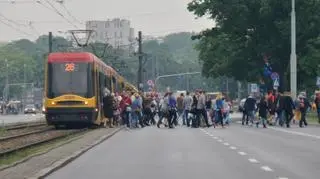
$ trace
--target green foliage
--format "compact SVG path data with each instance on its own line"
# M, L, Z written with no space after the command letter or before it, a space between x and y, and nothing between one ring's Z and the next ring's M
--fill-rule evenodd
M27 83L32 81L34 77L35 73L34 73L36 69L35 68L36 61L21 50L16 47L12 46L12 43L0 48L0 56L2 57L0 60L0 71L3 73L0 73L0 82L1 80L0 87L2 93L5 86L5 82L8 74L9 79L9 83L23 83L25 78ZM14 87L10 87L10 93L12 97L15 94L21 95L22 89L21 91L21 86L12 86ZM26 64L25 68L26 72L26 76L24 78L24 64Z
M262 74L263 60L263 55L267 54L274 70L280 73L283 88L288 88L289 85L288 80L290 56L290 23L291 1L267 0L249 0L243 1L231 0L227 1L223 0L212 0L208 1L194 0L188 4L189 11L193 12L196 16L201 17L208 14L217 24L215 28L205 30L196 37L199 41L197 48L199 51L199 57L203 62L203 71L206 76L214 76L218 75L223 76L232 76L238 80L247 81L253 81L257 82ZM317 72L316 67L320 62L319 58L318 43L320 23L320 10L320 1L314 1L296 0L297 28L297 47L298 65L298 85L301 89L308 86L308 79L313 82L314 87L315 77Z
M192 33L183 32L181 33L171 34L162 38L162 40L158 40L144 41L143 46L143 52L146 54L144 60L144 73L143 77L146 91L148 90L146 82L150 79L155 80L157 76L180 73L201 71L201 66L198 59L199 54L195 47L198 41L191 41ZM28 83L34 83L36 87L43 88L44 76L44 66L48 53L48 36L44 35L39 37L35 42L23 39L6 44L0 48L0 69L3 73L0 74L0 92L3 90L6 78L6 67L4 59L8 59L9 67L9 83L23 83L24 79L24 62L26 65L26 79ZM126 49L116 49L101 43L94 43L82 49L76 49L72 46L71 42L61 37L53 37L53 52L82 51L86 51L94 53L103 60L106 64L111 66L115 69L131 83L136 85L138 66L138 57L133 52ZM220 80L206 79L199 75L192 75L188 77L184 76L180 78L176 77L163 78L159 79L158 84L160 91L165 90L169 85L172 90L183 90L189 88L191 90L202 88L208 91L218 91L225 88ZM11 96L18 98L21 94L21 86L14 90L10 90Z

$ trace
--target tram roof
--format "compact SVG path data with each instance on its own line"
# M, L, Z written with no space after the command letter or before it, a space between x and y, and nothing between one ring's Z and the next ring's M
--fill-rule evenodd
M88 52L53 52L55 53L50 53L48 57L48 63L61 62L88 62L90 63L95 62L105 68L115 73L115 70L111 67L107 65L101 60L93 54Z

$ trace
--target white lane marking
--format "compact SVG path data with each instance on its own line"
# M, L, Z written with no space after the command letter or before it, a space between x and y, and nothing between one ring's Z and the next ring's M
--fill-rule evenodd
M230 149L234 150L238 149L236 147L232 146L230 146Z
M212 137L215 139L220 139L217 137Z
M213 137L215 135L209 134L210 137Z
M277 179L289 179L285 177L284 177L280 177Z
M272 172L273 171L270 167L266 166L262 166L261 169L265 171Z
M33 114L32 114L33 117L37 115Z
M223 140L219 139L218 142L223 142Z
M238 152L238 154L243 155L241 156L248 155L244 152Z
M248 162L255 163L259 163L256 159L252 158L247 159L250 161Z
M229 146L230 144L226 142L227 143L224 143L225 146Z
M317 139L320 139L320 136L310 134L301 132L293 131L291 131L284 129L277 128L271 127L268 128L276 131L278 131L283 132L291 134L299 135L302 136L309 137Z

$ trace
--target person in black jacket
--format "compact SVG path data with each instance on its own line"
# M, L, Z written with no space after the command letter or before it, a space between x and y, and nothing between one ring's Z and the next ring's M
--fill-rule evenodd
M292 119L294 116L293 111L295 108L294 101L293 103L292 97L291 97L289 92L286 92L284 95L283 99L279 99L284 101L280 101L280 103L284 103L279 105L283 105L282 108L285 115L285 117L286 127L288 128L290 127L290 123Z
M259 122L256 123L257 127L259 127L260 120L261 122L262 120L263 127L266 128L266 123L267 119L268 109L267 96L262 96L262 97L258 105L259 112L259 116L260 118Z
M301 95L300 97L299 95L299 102L300 100L299 109L301 113L301 120L299 122L299 127L301 127L302 128L304 123L305 126L309 125L308 124L306 120L306 115L308 108L311 108L311 106L308 100L305 95Z
M103 120L105 121L104 123L104 127L106 127L106 125L107 121L108 121L111 128L113 127L113 116L114 118L113 114L114 98L111 94L109 90L107 89L105 89L104 92L103 103L103 107L104 117L108 119Z
M244 109L246 110L248 116L251 123L252 126L253 124L255 115L256 105L256 99L254 99L253 95L250 95L246 100L244 105Z

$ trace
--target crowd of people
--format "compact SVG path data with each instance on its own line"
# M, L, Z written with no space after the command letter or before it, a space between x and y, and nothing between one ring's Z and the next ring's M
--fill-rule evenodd
M113 126L123 124L130 128L142 128L146 126L155 125L159 128L163 126L170 128L173 128L181 124L193 128L219 126L223 127L229 124L231 119L230 116L231 104L230 100L228 100L221 94L217 96L207 96L204 90L198 90L193 93L188 92L177 95L172 92L167 92L162 96L158 93L149 92L147 93L139 93L127 91L120 94L115 94L106 89L104 94L103 103L104 115L106 119L104 125L106 126L115 127Z
M308 124L306 117L307 112L313 109L317 111L318 115L319 124L320 122L320 92L317 92L314 102L309 101L307 97L305 92L301 92L298 96L296 100L293 100L289 92L281 93L274 91L270 91L269 93L257 100L252 94L247 98L242 109L243 114L242 121L242 125L253 125L255 124L258 128L261 123L265 129L269 125L278 125L282 127L285 125L288 129L292 123L298 121L299 127L306 127Z

